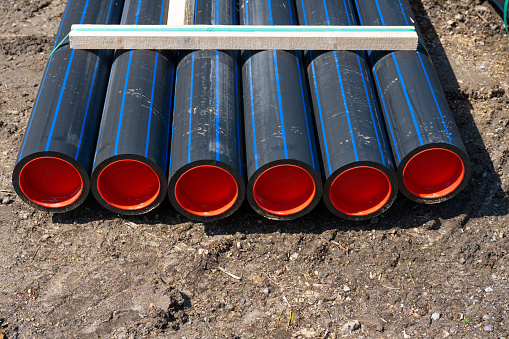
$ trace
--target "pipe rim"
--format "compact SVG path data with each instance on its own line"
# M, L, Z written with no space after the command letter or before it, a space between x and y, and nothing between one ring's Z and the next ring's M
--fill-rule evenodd
M139 211L150 207L158 198L161 194L161 184L159 176L154 168L144 162L133 159L121 159L112 162L101 169L95 181L95 187L101 199L109 205L117 209L125 211ZM120 179L125 179L129 178L128 185L122 183ZM140 184L133 183L133 180L137 180ZM120 196L124 193L124 197ZM137 192L135 191L138 186Z
M341 172L337 175L329 186L327 195L330 202L335 209L347 216L356 217L367 217L381 211L385 210L384 208L390 201L393 194L393 186L391 181L387 174L375 167L365 166L355 166ZM355 202L353 203L345 201L347 196L352 197L352 194ZM343 188L349 188L356 191L344 192Z
M60 209L68 207L77 202L84 191L84 180L79 170L70 162L60 158L52 156L41 156L33 159L24 164L19 173L19 187L24 196L30 201L37 205L50 209ZM34 172L40 172L42 168L45 170L44 176L45 178L43 182L35 180L38 184L34 187L34 177L41 177ZM53 193L49 193L53 188ZM42 193L46 190L46 194Z
M291 164L279 164L281 165L272 166L266 169L258 175L253 185L252 194L256 205L264 211L277 216L289 216L294 215L304 210L310 206L315 199L317 191L316 182L312 174L302 167ZM266 194L267 188L276 186L282 182L273 179L281 176L287 179L292 179L289 171L293 171L293 182L287 182L285 186L275 190L280 194L277 198ZM299 199L294 199L290 203L284 204L279 203L279 200L283 201L289 199L289 188L300 188L305 190ZM305 180L307 185L298 187L295 183L297 182L295 176L298 172L301 180ZM286 194L287 198L280 193ZM295 195L299 193L294 191ZM277 204L274 200L278 200Z
M416 197L426 200L437 199L443 198L454 193L457 189L461 187L466 175L466 170L464 162L461 156L449 149L439 147L435 147L420 151L411 157L405 164L402 173L402 180L405 187L408 192ZM438 166L441 161L443 166Z
M230 172L225 169L218 166L210 165L198 165L188 169L180 175L176 181L174 188L174 196L176 201L181 208L192 215L200 217L213 217L221 215L232 209L238 203L240 189L236 179ZM183 192L192 187L194 192L203 194L185 194ZM221 195L211 195L211 193L217 193L218 185L222 188ZM214 180L203 181L205 177L214 177ZM197 202L206 197L208 201ZM206 196L201 189L205 186ZM207 208L203 207L210 206Z

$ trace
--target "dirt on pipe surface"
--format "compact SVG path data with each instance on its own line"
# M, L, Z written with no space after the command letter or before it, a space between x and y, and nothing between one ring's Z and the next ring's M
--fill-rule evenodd
M410 1L472 163L472 177L464 190L451 200L437 205L419 205L400 195L392 207L380 217L362 222L347 222L332 215L321 202L310 214L290 222L269 221L255 213L246 202L229 218L209 224L194 223L177 214L168 200L145 216L119 217L103 208L91 197L75 211L56 215L38 211L21 202L11 186L11 174L43 72L66 2L51 0L1 0L0 11L0 337L9 338L227 338L441 338L450 337L509 338L509 330L509 92L509 36L503 30L503 20L488 1L416 0Z

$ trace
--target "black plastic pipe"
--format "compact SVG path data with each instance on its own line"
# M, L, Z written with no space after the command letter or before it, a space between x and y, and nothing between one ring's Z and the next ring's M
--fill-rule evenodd
M330 51L326 52L310 51L306 54L307 64L307 71L323 165L322 169L326 179L323 194L324 203L333 214L351 220L361 220L375 217L388 209L397 197L398 187L392 159L376 96L371 79L364 51ZM356 25L354 8L350 3L331 0L296 0L297 10L300 25Z
M90 189L89 179L108 79L113 55L113 51L105 50L71 50L67 41L54 52L45 69L44 74L13 173L12 179L15 192L28 204L41 210L53 212L64 212L74 209L86 199ZM69 0L55 42L55 47L69 32L72 24L118 24L122 13L123 0Z
M191 219L201 221L212 221L224 218L235 212L243 202L245 196L243 130L240 96L240 75L238 71L238 60L236 51L199 50L199 51L180 52L176 78L175 101L173 120L170 163L170 177L168 193L171 202L178 212ZM195 0L195 9L194 24L223 25L237 24L236 11L236 1L226 0L209 1L205 0Z
M283 220L291 220L306 214L318 203L322 193L322 184L308 97L301 52L267 50L269 51L244 51L242 71L246 144L246 154L248 181L246 193L249 202L256 212L270 219ZM246 0L241 3L240 10L241 23L245 25L292 25L296 23L294 2L286 0Z
M94 168L92 176L92 192L99 203L108 209L119 214L132 215L145 213L155 208L163 201L167 191L167 160L170 130L170 117L174 70L172 53L152 50L120 50L116 53L111 72L94 162ZM168 2L164 0L126 0L121 24L133 24L160 25L166 22Z
M400 51L387 53L383 55L371 55L374 65L372 69L384 115L386 125L397 170L400 191L410 199L423 203L435 203L444 201L454 196L464 188L470 176L471 170L469 159L439 81L428 54L423 47L415 51ZM406 0L375 0L371 2L355 0L360 23L364 25L413 25L417 22L413 17L410 6Z

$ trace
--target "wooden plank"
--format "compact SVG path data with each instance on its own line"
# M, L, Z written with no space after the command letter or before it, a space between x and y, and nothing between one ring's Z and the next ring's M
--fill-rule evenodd
M201 49L218 50L266 50L270 49L289 50L416 50L418 38L413 27L365 26L214 26L204 25L178 26L80 25L74 25L70 34L70 44L73 49L144 49L191 50Z
M187 17L186 13L187 7L187 0L170 0L168 7L168 12L167 25L178 26L187 24Z

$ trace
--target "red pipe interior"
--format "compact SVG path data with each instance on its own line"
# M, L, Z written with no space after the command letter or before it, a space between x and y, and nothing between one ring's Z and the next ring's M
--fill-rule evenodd
M442 197L454 191L461 183L464 177L465 171L464 165L460 157L453 152L445 149L433 148L421 152L412 157L406 165L403 171L403 179L405 187L413 194L421 198L427 198L429 199Z
M329 195L330 201L336 209L345 214L353 216L362 216L371 214L377 211L385 205L389 199L391 194L391 185L387 176L381 171L375 168L366 166L360 166L349 169L337 176L331 185Z
M67 206L71 204L77 200L81 194L83 189L83 181L79 172L73 165L66 161L55 157L40 157L29 162L21 169L19 177L19 184L22 191L27 198L38 205L50 208L59 208Z
M256 203L264 210L270 213L278 215L291 215L300 212L312 202L316 192L315 182L311 175L307 171L300 167L292 165L280 165L265 170L257 179L253 187L253 193Z
M238 186L233 176L227 171L219 167L207 165L195 167L185 172L177 181L175 188L175 192L176 200L183 209L192 214L199 216L214 216L222 214L231 208L237 200L238 196Z
M138 210L150 205L155 201L160 192L160 184L159 179L155 171L148 165L139 161L127 159L128 160L119 160L112 163L105 167L100 173L97 180L97 186L100 196L110 205L123 210Z

